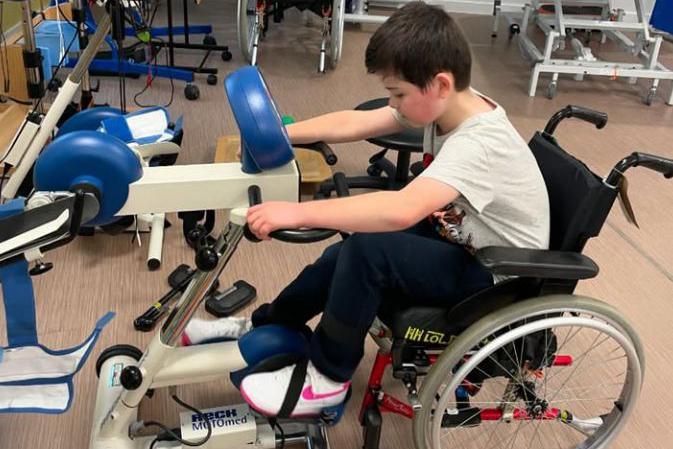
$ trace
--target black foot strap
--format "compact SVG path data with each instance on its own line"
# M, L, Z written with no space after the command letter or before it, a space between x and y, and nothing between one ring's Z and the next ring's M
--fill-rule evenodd
M308 357L299 361L296 365L292 373L291 379L282 405L277 415L277 418L289 418L295 407L300 397L306 376L308 363Z

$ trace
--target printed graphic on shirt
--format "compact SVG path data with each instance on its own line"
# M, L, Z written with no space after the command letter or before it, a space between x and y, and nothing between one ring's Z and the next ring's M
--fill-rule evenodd
M472 244L473 238L471 233L464 234L463 221L465 217L465 212L454 204L450 204L442 209L431 214L429 218L440 236L449 241L464 246L472 255L477 251Z

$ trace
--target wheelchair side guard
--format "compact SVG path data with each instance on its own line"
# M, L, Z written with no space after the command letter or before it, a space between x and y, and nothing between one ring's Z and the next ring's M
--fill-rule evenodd
M247 66L232 73L225 79L225 90L235 119L239 128L241 136L241 159L243 172L252 174L282 166L294 159L292 147L280 116L265 82L257 67Z
M542 250L533 249L490 246L477 251L476 256L480 263L494 274L509 276L520 276L544 279L556 279L575 280L593 278L598 274L599 269L595 262L589 257L577 252Z
M39 191L69 191L79 187L95 191L100 203L99 214L86 224L91 225L103 225L116 220L115 215L128 199L129 185L142 177L143 170L140 160L124 142L112 136L92 131L80 131L67 134L55 140L47 146L35 163L34 174L35 189Z

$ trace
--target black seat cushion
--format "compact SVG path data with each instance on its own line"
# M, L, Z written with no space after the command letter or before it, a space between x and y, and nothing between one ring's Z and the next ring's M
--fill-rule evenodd
M423 128L413 129L406 128L402 132L373 138L367 139L368 142L381 147L394 150L406 152L422 152L423 146ZM355 107L356 110L371 110L383 107L388 104L388 98L379 98L370 100Z
M445 308L439 307L418 307L381 309L378 316L391 330L394 338L425 345L430 347L443 346L449 343L452 337L457 335L476 321L490 313L516 301L536 296L539 292L540 280L528 278L514 278L506 280L473 295L456 304Z

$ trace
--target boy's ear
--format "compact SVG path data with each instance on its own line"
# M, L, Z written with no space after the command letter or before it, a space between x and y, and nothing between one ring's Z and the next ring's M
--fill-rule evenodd
M455 90L455 82L453 74L449 72L439 72L435 77L439 91L440 97L444 98L450 94Z

